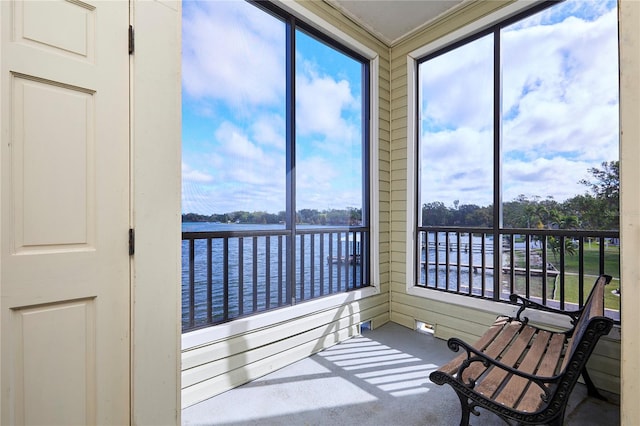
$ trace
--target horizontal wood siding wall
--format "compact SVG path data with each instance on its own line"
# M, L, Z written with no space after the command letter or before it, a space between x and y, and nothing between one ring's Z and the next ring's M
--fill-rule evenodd
M371 225L378 228L379 234L379 294L346 304L308 314L288 321L230 336L224 339L184 350L182 354L182 407L187 407L269 373L335 344L356 334L360 323L370 321L373 328L378 327L389 321L390 244L390 121L389 48L326 3L302 1L304 7L377 53L379 57L378 113L379 117L378 164L371 165L378 168L378 222Z
M393 46L391 50L391 135L390 162L391 166L390 181L391 198L390 258L391 262L390 317L392 321L414 329L417 320L434 326L436 337L445 339L455 336L473 343L495 319L495 313L407 294L407 278L407 261L412 262L411 255L407 253L407 229L413 229L415 224L407 222L407 198L415 196L408 193L408 180L415 176L407 176L407 160L415 161L415 153L408 150L407 136L416 130L407 128L407 113L411 96L407 91L407 57L412 52L452 32L492 13L508 2L470 2ZM603 338L589 363L592 377L597 386L612 392L620 393L620 340L615 338Z
M182 358L182 407L189 406L276 370L349 338L358 333L358 325L365 321L371 321L373 328L377 327L388 321L388 295L382 294L348 304L256 330L249 330L245 333L240 334L183 351Z

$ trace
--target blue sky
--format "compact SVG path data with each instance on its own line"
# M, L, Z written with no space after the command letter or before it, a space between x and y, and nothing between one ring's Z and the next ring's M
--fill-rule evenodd
M277 212L285 210L286 153L285 146L285 24L276 18L243 1L188 1L183 4L183 165L183 211L204 214L232 212L237 210ZM361 206L361 64L341 54L300 31L296 37L296 125L297 141L296 168L297 208L336 209Z
M502 97L503 200L508 201L522 194L528 197L553 198L559 202L585 192L587 188L577 182L583 178L590 178L588 169L618 158L618 106L617 13L614 1L566 1L503 30L502 43L503 66ZM450 207L456 199L462 204L492 205L493 124L492 119L492 38L486 37L464 48L421 64L423 115L421 138L426 147L422 171L422 202L441 201Z

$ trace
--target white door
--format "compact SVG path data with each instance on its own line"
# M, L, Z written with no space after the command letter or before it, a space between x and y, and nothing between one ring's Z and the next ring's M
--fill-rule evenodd
M0 367L1 390L0 423L8 425L33 424L127 424L130 418L130 265L128 249L129 208L129 68L128 39L129 5L127 1L50 0L42 1L1 0L0 5L1 50L0 123L1 226L0 289Z

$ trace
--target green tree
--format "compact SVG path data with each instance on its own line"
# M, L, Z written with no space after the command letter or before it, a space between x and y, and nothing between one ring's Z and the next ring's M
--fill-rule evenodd
M596 230L597 229L605 229L602 212L602 202L589 194L579 195L565 201L562 206L562 210L564 214L578 217L580 229Z
M523 194L521 194L512 201L503 203L503 223L505 227L514 228L530 228L530 223L529 211L527 208L532 202Z
M548 247L550 248L554 257L554 261L557 263L559 259L558 258L561 250L564 250L565 254L571 255L575 255L577 247L573 240L569 238L565 238L562 244L563 239L555 236L550 236L547 240ZM554 221L553 225L561 229L577 229L579 226L579 221L577 216L573 215L564 215L556 210L554 213Z
M566 254L573 256L576 252L576 244L569 238L564 238L564 249L562 246L562 239L558 237L554 236L549 236L547 239L547 245L551 250L554 257L555 263L558 263L559 259L558 257L562 248Z
M347 209L349 213L349 225L354 226L363 224L362 223L362 210L358 208L350 207L347 208Z
M591 180L583 179L578 182L589 188L593 195L593 200L587 199L592 204L588 206L590 210L594 209L598 212L596 225L598 229L619 229L619 193L620 189L619 168L619 161L601 162L602 168L592 168L588 169L594 179Z
M422 226L443 226L450 225L450 221L451 213L449 209L443 203L439 201L423 204L422 211Z
M619 202L619 161L601 162L602 169L596 168L587 169L592 175L595 181L588 180L584 179L580 180L581 184L588 186L596 197L607 201L610 205L612 207L618 208Z
M326 212L326 223L330 225L348 225L349 221L349 213L344 210L331 209Z

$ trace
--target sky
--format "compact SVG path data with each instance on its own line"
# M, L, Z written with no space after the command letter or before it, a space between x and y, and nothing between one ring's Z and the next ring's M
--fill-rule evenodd
M502 33L502 200L510 201L522 194L528 197L552 198L560 202L586 192L588 187L579 184L580 179L591 178L588 169L619 158L617 16L615 1L591 1L579 0L562 3L504 29ZM421 93L421 203L439 201L450 207L456 199L462 204L489 205L493 203L493 87L492 36L486 36L456 50L422 63L419 70Z
M243 1L189 1L183 3L182 110L182 139L183 144L182 173L183 182L182 211L202 214L223 213L241 210L275 213L286 210L286 161L285 24L278 19ZM298 30L296 37L296 205L298 210L306 208L322 210L362 206L362 123L361 64Z
M183 5L182 104L182 211L208 215L243 210L276 213L286 208L285 35L285 23L246 2L238 1L185 1ZM523 194L562 201L587 190L578 180L590 177L587 169L618 158L618 80L616 1L576 0L563 3L503 30L503 83L502 96L503 200L509 201ZM450 207L456 199L462 204L492 205L492 40L487 37L421 65L421 203L440 200ZM362 206L362 109L361 64L299 31L296 36L296 209L342 209Z

